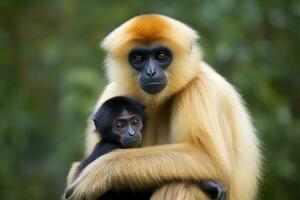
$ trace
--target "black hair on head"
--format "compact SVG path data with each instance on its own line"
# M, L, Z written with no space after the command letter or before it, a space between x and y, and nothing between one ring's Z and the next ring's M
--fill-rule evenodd
M116 96L104 102L101 106L92 117L96 127L96 131L101 133L102 134L112 134L112 129L111 129L113 121L118 117L119 117L124 110L132 114L136 114L140 116L142 119L143 124L145 125L145 121L146 115L145 110L145 106L133 98L128 96Z

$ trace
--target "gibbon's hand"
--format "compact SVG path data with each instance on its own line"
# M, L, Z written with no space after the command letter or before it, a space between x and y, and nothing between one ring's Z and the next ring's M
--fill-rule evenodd
M103 168L100 167L105 165L97 165L97 170L94 170L93 166L95 166L95 163L103 162L101 158L96 160L83 170L79 177L69 186L67 188L64 197L68 200L90 200L95 199L100 196L106 192L111 188L110 186L110 182L108 179L108 174L111 173L106 170L111 168L109 167L104 167ZM104 163L108 164L107 162Z
M216 181L208 180L206 181L201 181L200 184L201 189L206 193L214 200L226 200L227 198L227 191L224 186L220 183Z

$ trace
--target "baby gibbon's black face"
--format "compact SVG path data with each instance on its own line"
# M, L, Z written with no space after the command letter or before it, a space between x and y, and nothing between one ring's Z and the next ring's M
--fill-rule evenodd
M142 138L141 131L143 127L143 125L142 120L140 116L135 114L131 114L125 110L124 110L122 114L115 120L114 121L112 125L112 132L113 136L124 148L135 147L139 146L141 144Z
M145 47L136 47L131 50L128 57L130 65L136 70L140 72L140 85L142 89L146 92L150 94L156 94L162 91L167 85L168 81L164 71L167 67L171 64L173 57L172 53L170 49L164 46L156 45L157 46Z
M93 116L93 120L95 125L96 133L100 134L103 142L108 142L115 143L120 145L124 148L136 147L140 145L142 141L142 131L144 124L145 126L146 118L145 107L133 98L124 96L117 96L105 101L102 105Z

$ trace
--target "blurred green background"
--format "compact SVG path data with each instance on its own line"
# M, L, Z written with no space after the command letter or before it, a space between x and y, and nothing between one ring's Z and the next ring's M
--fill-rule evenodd
M153 12L168 15L189 24L201 34L200 42L205 52L204 59L239 89L251 112L264 148L265 164L259 199L281 200L286 199L299 199L300 177L300 61L300 0L266 0L259 1L249 0L182 1L178 0L168 1L107 1L33 0L22 1L12 0L0 0L0 7L0 136L0 199L11 200L43 199L48 200L59 199L65 187L65 179L71 162L82 158L84 147L84 130L86 126L86 120L106 82L102 66L104 52L99 48L99 42L112 30L126 20L138 14Z

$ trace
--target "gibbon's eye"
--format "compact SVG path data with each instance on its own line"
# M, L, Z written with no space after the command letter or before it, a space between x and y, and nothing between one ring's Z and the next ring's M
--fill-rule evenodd
M135 47L137 48L132 49L129 54L128 57L129 62L132 67L139 71L143 69L145 62L147 58L147 51L143 48L139 47Z
M115 128L117 129L121 129L126 125L122 122L118 122L115 124Z
M131 125L136 126L139 124L139 120L136 118L135 118L131 121Z
M133 57L133 62L137 64L141 64L142 63L144 59L142 55L140 54L135 54Z
M168 57L167 52L163 51L159 51L156 56L156 59L161 62L162 62L168 59Z

